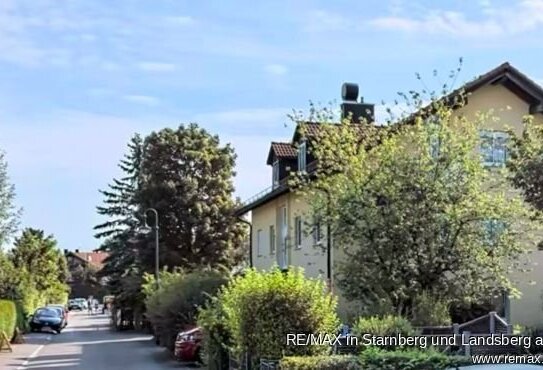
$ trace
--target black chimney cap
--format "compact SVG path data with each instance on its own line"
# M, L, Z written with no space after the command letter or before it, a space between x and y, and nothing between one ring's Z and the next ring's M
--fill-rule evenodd
M342 86L342 99L345 101L357 101L358 96L359 92L359 88L358 84L354 83L345 82Z

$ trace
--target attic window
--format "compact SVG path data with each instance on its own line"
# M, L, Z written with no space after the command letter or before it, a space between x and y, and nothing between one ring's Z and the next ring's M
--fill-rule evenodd
M298 171L306 171L306 166L307 150L307 146L306 141L302 141L299 145L298 150Z
M509 136L506 132L483 130L480 134L480 153L482 157L483 164L488 167L500 167L504 165L507 159L507 148Z

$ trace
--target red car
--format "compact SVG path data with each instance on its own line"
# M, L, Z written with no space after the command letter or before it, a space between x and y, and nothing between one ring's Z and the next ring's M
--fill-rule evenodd
M174 355L179 361L196 362L201 362L200 352L203 335L201 328L197 327L186 331L180 332L177 336L175 343Z

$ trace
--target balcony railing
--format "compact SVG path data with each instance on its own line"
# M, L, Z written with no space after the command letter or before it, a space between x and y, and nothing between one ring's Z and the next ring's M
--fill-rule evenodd
M277 189L281 189L285 188L288 184L288 176L280 180L278 184L271 186L261 191L247 199L242 202L242 205L245 206L271 193ZM315 160L306 165L306 173L312 173L316 171L317 167L317 161Z

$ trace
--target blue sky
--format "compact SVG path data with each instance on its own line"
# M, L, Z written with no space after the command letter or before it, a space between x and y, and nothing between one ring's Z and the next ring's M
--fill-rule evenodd
M393 102L396 92L422 88L413 75L417 72L430 77L434 68L446 75L462 56L465 64L459 80L466 81L508 60L538 82L543 80L541 37L543 30L543 0L501 1L488 0L472 1L278 1L92 0L1 0L0 5L0 148L6 151L11 179L17 188L17 203L25 209L21 225L42 228L56 236L62 249L93 249L99 245L93 237L92 226L101 221L94 209L101 199L98 193L118 172L116 165L131 134L138 131L143 134L165 127L195 121L234 145L238 154L237 194L244 199L270 185L271 174L265 163L270 140L290 139L292 127L284 127L291 109L307 109L309 100L324 102L339 100L340 87L343 81L359 82L366 102Z

